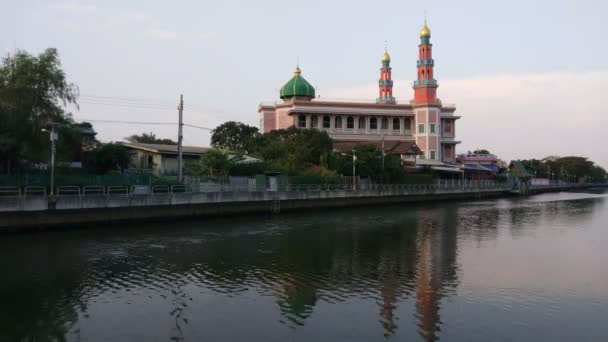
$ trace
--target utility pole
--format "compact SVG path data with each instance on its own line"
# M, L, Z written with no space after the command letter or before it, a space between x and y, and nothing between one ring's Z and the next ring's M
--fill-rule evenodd
M352 152L353 166L353 171L352 186L354 192L356 189L356 152L353 148Z
M179 115L178 132L178 180L181 184L182 180L183 172L182 146L183 134L182 135L183 127L183 95L180 95L180 102L178 108Z
M55 128L55 124L51 124L51 130L50 134L51 144L51 170L50 189L50 193L51 197L54 196L55 166L56 143L57 138L58 140L58 135Z
M48 132L51 143L51 158L50 165L51 169L50 176L50 195L52 199L55 193L54 189L55 177L54 172L55 174L55 162L56 146L56 142L58 139L58 133L56 130L56 126L57 124L53 122L49 122L47 126L50 126L50 130L46 128L41 129L42 132Z
M384 134L384 130L382 127L381 132L381 139L382 165L382 175L383 181L384 183L384 179L385 161L385 153Z

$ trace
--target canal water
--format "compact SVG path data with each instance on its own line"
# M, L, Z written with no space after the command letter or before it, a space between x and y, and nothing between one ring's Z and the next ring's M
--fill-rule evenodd
M48 232L0 237L0 341L435 341L608 341L608 192L544 194L527 198L414 204L369 208L337 209L261 217L241 217L173 223L128 225Z

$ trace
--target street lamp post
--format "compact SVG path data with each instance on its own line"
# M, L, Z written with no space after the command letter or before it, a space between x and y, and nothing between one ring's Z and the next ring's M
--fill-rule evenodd
M341 155L346 156L352 157L352 188L354 192L356 189L356 162L357 158L356 156L356 152L353 148L352 153L353 154L341 153Z
M56 142L58 139L58 134L56 130L54 122L50 124L51 128L49 132L47 129L42 129L42 131L48 131L50 135L51 147L51 164L50 187L50 192L51 198L54 194L55 170L55 162L56 146Z
M353 185L353 191L357 190L356 189L356 158L357 160L356 153L356 152L353 148L352 152L353 164L353 177L352 181Z

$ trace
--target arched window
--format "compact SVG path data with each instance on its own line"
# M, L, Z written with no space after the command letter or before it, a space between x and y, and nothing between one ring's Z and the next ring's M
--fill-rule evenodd
M326 115L327 116L323 116L323 128L330 128L330 117Z
M299 115L298 118L297 127L301 128L305 128L306 126L306 116L304 115Z
M342 129L342 118L341 116L337 116L336 118L335 116L335 128L340 129Z
M366 118L364 117L359 117L358 124L358 128L361 129L366 129Z
M317 115L313 115L312 117L311 115L311 128L318 128L318 117Z
M393 130L400 130L400 120L398 118L394 118L393 121Z
M370 129L377 129L378 127L377 123L377 119L375 118L371 118L370 121Z
M353 129L354 127L354 118L351 116L350 115L347 119L347 129Z
M381 128L384 130L388 130L389 122L388 123L388 118L384 117L381 120Z
M411 130L411 122L412 122L411 118L405 118L404 123L404 129L409 130Z

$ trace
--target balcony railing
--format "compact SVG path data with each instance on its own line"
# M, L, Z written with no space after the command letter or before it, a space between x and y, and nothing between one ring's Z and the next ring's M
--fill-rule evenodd
M434 60L429 58L425 58L427 59L418 60L417 62L417 66L422 66L420 65L427 66L429 65L432 66L434 65Z
M390 130L386 129L382 131L377 129L371 129L367 132L365 128L357 129L352 129L346 128L348 129L336 128L319 128L319 130L324 131L331 134L352 135L369 135L380 136L384 134L386 136L411 136L413 131L409 130L403 130L402 134L400 130Z
M416 80L414 81L414 85L415 87L419 86L430 85L432 86L437 85L437 81L434 79L424 79L422 80Z

